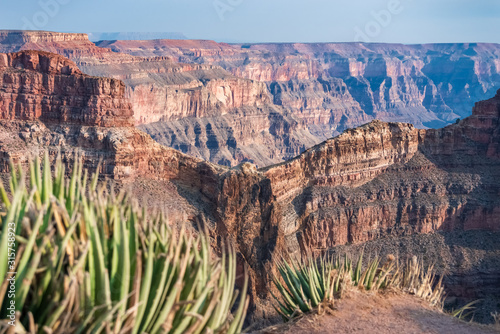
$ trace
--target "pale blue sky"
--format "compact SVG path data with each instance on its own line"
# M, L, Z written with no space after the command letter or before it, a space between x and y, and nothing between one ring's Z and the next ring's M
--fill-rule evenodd
M85 0L0 0L0 29L11 29L34 28L42 30L84 32L180 32L192 39L215 39L219 41L274 42L348 42L356 39L377 42L421 43L436 42L500 42L500 0ZM382 14L390 13L392 9L391 17ZM376 14L380 14L377 23Z

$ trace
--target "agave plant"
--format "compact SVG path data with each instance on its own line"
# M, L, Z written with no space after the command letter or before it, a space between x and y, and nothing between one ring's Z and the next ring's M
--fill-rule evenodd
M334 268L333 263L322 258L319 264L311 259L304 263L291 260L292 261L283 260L276 266L280 276L274 277L273 282L281 296L281 300L274 295L273 296L277 303L279 308L275 308L286 320L300 313L307 313L318 307L321 303L333 301L337 277L334 273Z
M4 284L0 287L1 319L8 318L10 305L14 299L19 331L34 333L153 333L240 333L248 306L247 289L247 276L236 307L238 291L234 289L236 278L236 251L229 245L220 259L213 258L207 233L189 234L184 230L176 231L170 228L164 214L149 214L124 192L108 191L105 183L99 184L97 173L90 180L77 158L68 179L61 158L56 159L53 173L47 153L42 167L37 159L30 163L29 185L21 167L11 166L10 196L0 182L2 228L0 240L0 278ZM15 277L15 298L7 293L7 278Z
M436 277L433 266L424 269L422 262L414 258L409 261L404 266L398 265L393 256L389 256L387 260L382 265L380 258L376 257L369 262L363 271L363 253L354 264L346 255L343 259L325 256L318 259L310 257L305 260L281 260L277 267L278 275L275 276L273 282L280 295L274 297L276 303L275 310L287 321L302 314L310 312L325 304L331 304L336 296L340 296L343 291L350 285L362 290L378 291L382 289L393 288L416 295L430 302L430 304L442 307L444 292L441 279L436 282Z

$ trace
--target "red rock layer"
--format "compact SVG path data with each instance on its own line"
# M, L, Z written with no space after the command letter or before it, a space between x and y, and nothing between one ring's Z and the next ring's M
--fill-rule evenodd
M344 82L352 101L362 106L357 112L388 121L410 121L419 126L439 127L439 123L443 125L460 116L464 117L470 115L470 109L475 101L488 97L498 89L498 67L499 47L495 44L433 44L423 45L340 43L316 43L250 44L230 45L204 41L179 41L157 40L153 41L102 41L99 46L108 47L115 51L139 56L166 55L183 62L203 62L220 65L235 75L276 84L296 81L301 84L286 98L292 102L299 91L302 97L307 96L308 106L321 102L324 109L329 109L332 104L328 88L316 90L316 94L306 93L308 88L336 79ZM298 108L284 103L284 107ZM311 111L315 108L302 107ZM341 120L337 119L334 123L339 124ZM321 101L317 96L324 96ZM480 90L472 88L476 85Z
M5 53L14 52L25 50L39 50L59 54L64 56L73 60L78 59L80 64L88 62L94 63L98 62L114 63L133 62L142 59L132 56L113 52L109 49L97 47L95 44L89 41L87 34L75 33L63 33L43 31L22 31L0 30L0 51Z
M17 53L7 54L0 54L0 70L3 74L0 78L0 119L11 120L40 120L48 122L94 126L129 126L133 124L133 113L130 105L124 97L125 87L121 81L105 78L96 78L85 75L78 69L74 63L63 57L49 53L32 51L22 51Z
M104 41L95 46L83 34L1 31L0 36L0 49L12 51L29 48L55 52L70 57L85 73L122 79L127 86L126 95L132 103L137 123L145 124L142 129L153 135L161 143L213 162L235 165L243 161L251 161L262 167L289 159L302 150L338 134L348 128L374 120L411 122L418 127L439 127L453 122L456 118L468 116L474 101L491 96L498 89L499 49L497 44L440 44L418 45L342 43L328 43L248 44L232 45L210 41L176 40L132 41ZM266 135L279 125L272 122L257 135L250 135L235 141L231 140L240 127L239 118L250 119L253 115L260 114L255 124L258 129L266 117L273 121L276 112L294 124L286 138ZM195 118L204 118L202 123L210 123L211 130L202 129L196 140L184 135L199 127ZM242 134L252 134L254 123L249 122ZM153 122L162 122L151 127L146 125Z
M84 73L94 76L104 76L122 80L126 86L125 95L132 104L136 125L144 124L141 128L151 134L160 143L180 150L195 157L221 164L234 166L243 161L253 161L261 166L268 165L294 156L323 139L304 131L304 126L275 106L265 84L260 82L235 76L219 67L208 64L177 63L178 57L165 53L160 56L153 54L143 57L114 52L107 48L98 47L82 34L66 34L46 32L0 31L0 51L8 52L29 49L43 50L57 53L72 59ZM208 41L204 42L174 41L168 44L173 48L180 42L186 47L193 45L192 55L216 56L219 51L225 54L230 46ZM278 133L282 128L287 129L284 134Z
M476 103L471 116L459 122L457 126L452 126L441 129L426 131L422 141L425 149L435 155L447 156L459 154L467 156L485 156L493 158L500 158L500 143L498 139L500 136L499 116L500 112L500 90L494 98ZM471 139L466 142L465 138Z

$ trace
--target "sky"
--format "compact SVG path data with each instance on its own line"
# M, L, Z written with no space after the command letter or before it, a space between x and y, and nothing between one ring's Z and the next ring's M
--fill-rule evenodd
M347 42L353 41L403 43L411 44L420 43L483 42L500 43L500 0L84 0L0 0L0 29L19 29L75 32L179 32L191 39L210 39L227 42Z

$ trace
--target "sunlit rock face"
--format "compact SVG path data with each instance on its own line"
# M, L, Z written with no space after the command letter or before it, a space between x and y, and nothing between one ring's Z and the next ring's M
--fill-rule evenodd
M415 45L346 43L290 44L248 44L232 45L207 41L156 40L152 41L102 41L99 46L108 47L117 52L143 57L166 56L180 62L219 65L233 75L266 83L274 104L287 111L300 125L291 133L304 132L312 135L319 142L339 134L345 129L363 124L375 119L386 121L410 122L419 128L438 128L453 123L456 119L469 116L475 102L492 96L500 86L499 64L500 46L495 44L449 44ZM166 145L180 145L168 134L172 132L170 124L162 124L165 136L158 133L160 126L143 126L146 131L153 131L156 138ZM252 160L262 166L263 160ZM279 158L282 154L275 154L274 159Z
M17 53L5 54L0 54L0 70L4 74L0 78L0 119L7 120L27 120L32 121L40 119L46 122L108 127L119 126L130 126L134 124L131 106L124 96L125 86L121 81L108 78L96 78L83 74L73 62L61 56L45 52L33 51L22 51Z

